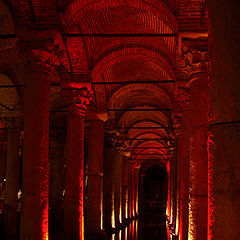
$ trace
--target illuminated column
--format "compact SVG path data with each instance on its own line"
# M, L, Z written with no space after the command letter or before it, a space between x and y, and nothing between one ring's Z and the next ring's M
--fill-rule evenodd
M48 240L48 212L49 204L48 200L49 196L49 169L48 156L49 116L50 90L49 89L52 69L43 63L38 61L30 65L29 68L25 75L25 79L26 85L25 89L24 110L24 140L23 165L22 196L21 225L21 240Z
M173 227L175 227L176 221L176 212L177 194L177 161L176 150L172 156L171 155L170 162L170 175L171 187L170 185L171 193L171 220L170 218L172 225L173 223ZM175 150L176 148L176 142L175 144Z
M68 121L67 137L66 156L66 164L65 187L64 210L64 239L74 239L84 240L84 124L85 112L89 103L90 103L92 91L91 88L91 84L83 83L75 83L70 85L63 89L63 94L66 98L69 104Z
M208 0L210 19L210 43L209 47L210 55L210 99L209 103L210 113L210 129L208 142L209 146L209 186L208 227L208 240L218 240L239 239L240 233L239 223L240 209L239 198L240 200L240 163L239 159L240 153L240 96L239 92L240 88L239 73L240 54L239 35L240 28L239 21L240 16L239 1L234 0L229 3L222 0Z
M139 212L138 211L138 198L139 200L138 196L138 192L139 178L139 168L135 168L135 174L134 172L135 177L134 175L135 181L135 214L136 216Z
M189 103L190 99L189 94L189 89L188 85L183 88L178 88L175 97L175 109L176 113L175 120L175 132L177 136L177 165L178 169L177 173L178 181L178 223L177 228L175 233L179 235L179 240L188 240L188 226L189 194L189 164L190 142L190 129L191 123L190 118Z
M128 218L128 161L126 157L123 157L122 178L122 219L124 223L124 220Z
M181 184L180 186L181 178L181 167L185 167L181 165L181 145L182 139L181 122L182 114L180 113L175 113L173 119L174 124L173 122L174 131L176 139L175 147L174 149L175 151L170 153L172 154L174 153L173 157L175 161L174 166L175 164L173 175L174 175L173 180L173 222L173 226L175 230L174 234L178 235L179 234L180 214L180 201L181 197L180 194L180 190Z
M188 239L188 225L189 205L188 207L189 201L189 156L190 150L189 146L190 142L190 122L189 109L186 108L182 114L182 134L181 138L180 149L181 153L180 154L180 187L180 214L179 233L180 239L178 240L183 240Z
M112 175L114 166L114 160L116 152L113 145L114 139L114 135L109 133L105 135L104 150L103 171L103 175L104 195L104 228L108 234L109 232L110 234L112 226L113 227L115 227L114 203L114 190L113 179Z
M50 228L49 237L51 239L61 239L62 232L63 226L63 201L64 179L64 157L65 135L65 130L56 130L52 130L53 136L50 137L49 159L50 163L50 181L49 198L50 196L49 203L50 207L49 218L49 230Z
M102 225L103 203L103 156L104 134L104 121L97 119L97 115L95 120L91 120L90 125L88 147L88 190L87 213L87 230L89 237L96 237L101 231L103 227Z
M132 217L135 217L135 199L136 201L135 196L136 198L135 193L135 170L133 165L130 171L131 171L131 207Z
M207 142L208 126L208 76L206 71L205 52L194 50L189 53L191 61L193 59L194 61L190 63L190 117L191 121L190 138L190 158L189 181L189 233L188 238L192 240L207 240L207 199L208 187L207 189L208 179L207 175L208 167Z
M19 183L20 169L19 149L20 139L20 127L17 119L9 119L8 122L9 125L8 130L8 142L7 157L6 180L6 185L5 210L5 232L7 235L16 236L17 234L17 211Z
M121 217L121 204L122 190L121 186L122 180L122 157L120 153L118 151L114 159L113 176L114 194L114 204L115 222L115 227L118 227L120 223Z
M129 164L128 175L128 217L131 218L133 217L133 169L131 165L131 163Z

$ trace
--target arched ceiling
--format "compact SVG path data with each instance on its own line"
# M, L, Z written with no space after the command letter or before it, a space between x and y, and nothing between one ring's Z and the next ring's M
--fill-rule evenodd
M188 31L193 25L198 32L206 27L204 24L198 27L199 21L198 17L202 10L202 0L133 0L129 1L123 0L50 0L46 1L24 0L6 0L4 5L0 0L0 17L3 23L0 27L0 34L13 34L17 28L16 34L18 38L23 36L22 26L40 32L46 30L56 29L60 32L64 45L61 61L62 65L58 67L58 74L53 78L57 81L92 81L95 95L91 109L97 108L109 110L109 120L115 122L114 126L119 130L122 139L126 141L130 149L130 160L143 164L165 163L169 158L169 152L172 146L172 112L176 86L176 37L180 30ZM64 109L65 103L61 96L60 87L53 87L51 91L51 109L56 111ZM4 104L14 107L18 101L16 91L13 87L12 90L2 90L2 96L8 95L8 100L2 100ZM16 40L8 40L0 42L0 51L12 48ZM0 78L1 84L11 84L15 82L5 75L1 74ZM16 75L20 76L23 68L19 65L14 65ZM52 121L61 121L62 115L58 117L52 117ZM171 34L171 36L160 36L160 34ZM11 9L13 19L6 5ZM0 68L3 63L0 58Z

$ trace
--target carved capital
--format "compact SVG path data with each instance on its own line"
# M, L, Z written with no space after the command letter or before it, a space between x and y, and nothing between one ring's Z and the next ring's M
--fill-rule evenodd
M64 47L63 41L60 33L54 30L50 31L44 31L40 32L31 30L28 30L31 32L25 33L27 37L21 36L21 38L18 42L18 49L21 57L25 59L26 65L26 71L43 71L49 73L53 71L55 66L60 64L59 58L63 55Z
M189 76L190 77L195 74L198 73L203 73L208 71L208 53L207 51L195 50L189 50L183 53L185 54L183 54L186 64L186 69Z
M129 161L130 169L132 169L132 170L140 167L141 165L141 161L138 159L136 158L132 159L134 158L130 158Z
M81 115L85 115L87 108L90 103L92 99L93 94L91 86L91 83L74 83L76 84L72 84L68 85L68 88L63 88L62 93L63 91L63 95L67 101L69 105L69 111L72 113L80 114Z

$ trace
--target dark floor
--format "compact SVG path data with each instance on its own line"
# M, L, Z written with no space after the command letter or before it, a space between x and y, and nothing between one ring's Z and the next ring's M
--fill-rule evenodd
M135 220L128 225L125 229L121 230L117 233L113 234L111 240L167 240L167 233L166 222L161 222L155 223L151 222L147 222L142 219L137 219L139 220Z

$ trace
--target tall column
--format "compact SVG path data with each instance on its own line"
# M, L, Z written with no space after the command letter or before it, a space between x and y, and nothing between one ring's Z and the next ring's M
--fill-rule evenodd
M13 236L17 236L17 211L19 183L20 169L19 149L20 139L20 128L19 124L16 119L12 119L12 122L9 118L8 137L7 162L6 173L6 184L5 209L5 234Z
M180 177L181 175L180 182L180 211L179 232L179 240L183 240L188 239L188 224L189 206L188 208L189 200L189 156L190 147L189 149L190 142L190 124L189 109L185 109L185 110L182 114L182 131L180 147Z
M111 134L107 134L105 138L104 149L104 161L103 170L104 196L104 228L108 234L109 232L110 234L112 226L113 227L115 227L114 205L114 192L113 179L112 175L114 166L114 158L116 153L113 147L113 137Z
M178 214L178 219L179 219L177 228L175 233L179 235L179 240L188 240L188 227L189 193L189 165L190 143L190 125L191 127L189 104L190 99L189 96L189 86L185 84L184 88L178 87L175 99L176 122L175 126L177 138L177 162L178 170L177 174L178 180L178 209L179 207Z
M130 218L134 217L133 210L133 205L134 207L133 202L134 201L133 194L133 182L134 184L133 177L133 167L130 165L128 173L128 187L129 191L128 198L128 205L129 213L128 211L129 218Z
M49 88L51 76L49 69L37 62L35 66L34 65L26 72L25 77L26 84L25 91L24 116L24 146L23 161L22 200L21 223L21 239L26 240L48 240L48 216L49 180L48 153L49 117L49 111L50 95Z
M95 119L90 122L89 138L88 145L89 143L88 150L89 148L88 155L88 190L87 213L87 231L90 239L96 239L101 232L102 227L103 201L103 156L104 134L104 122L99 119Z
M206 70L205 53L200 50L193 49L191 53L191 59L193 59L197 62L192 62L190 66L190 117L191 121L190 138L190 158L189 181L189 233L188 238L192 240L207 240L207 203L208 183L208 179L207 175L208 167L207 142L208 126L208 76Z
M133 202L134 214L136 215L134 215L135 217L138 213L138 170L139 169L135 168L133 170L133 189L134 189L133 193L133 197L134 201Z
M209 145L209 189L208 200L209 204L208 209L208 240L218 240L239 239L240 233L239 223L240 209L239 198L240 200L240 163L239 159L240 153L240 96L239 92L240 88L239 74L240 54L240 34L239 36L240 27L239 23L240 15L239 1L235 0L231 1L215 0L208 1L210 18L210 43L209 47L210 53L210 100L209 104L210 112L210 127L208 143Z
M115 156L114 161L113 174L112 172L113 177L114 191L114 205L115 223L115 227L119 227L120 222L121 218L121 208L122 190L121 186L122 178L122 157L120 153L118 151L116 155Z
M50 176L49 203L50 207L49 218L49 230L50 228L49 237L51 239L62 239L63 219L63 201L64 179L64 158L65 136L65 130L52 130L53 135L50 139L50 150L49 154L50 164Z
M177 152L176 150L172 156L171 155L170 162L170 181L171 187L170 185L171 193L171 219L170 219L173 226L175 229L176 219L176 212L177 194L177 158L176 154ZM175 145L175 150L176 148L176 143Z
M126 157L123 157L122 168L122 221L124 222L128 217L128 183L128 161Z
M85 113L87 106L90 102L92 90L91 89L91 84L76 83L73 85L67 86L68 88L63 88L63 93L69 103L68 123L67 136L66 159L66 168L65 187L64 210L64 239L84 240L84 123Z

